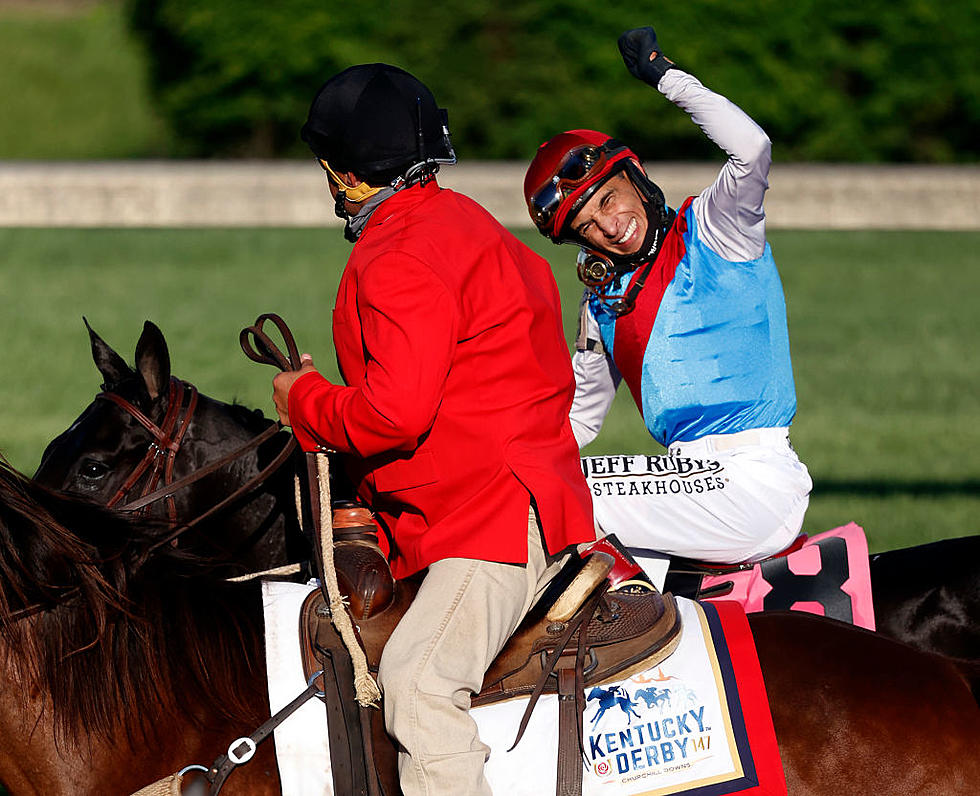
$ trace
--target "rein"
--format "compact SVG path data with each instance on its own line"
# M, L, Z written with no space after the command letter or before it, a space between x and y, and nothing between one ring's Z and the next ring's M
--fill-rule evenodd
M176 774L139 792L138 796L165 782L171 791L175 783L178 788L184 774L193 770L201 771L210 786L208 794L216 796L227 778L237 767L250 761L255 753L257 745L269 737L273 730L312 697L324 698L324 692L315 685L315 680L323 675L322 669L310 678L306 689L259 727L250 736L240 737L231 743L226 753L218 757L211 766L189 765ZM283 371L296 370L301 367L300 356L293 337L285 323L277 314L260 315L255 324L242 330L240 336L241 348L248 358L261 364L270 364ZM245 446L204 469L154 492L144 492L143 497L121 507L125 510L139 510L155 500L168 497L177 489L217 469L263 441L270 430L274 433L281 429L279 422ZM220 508L262 480L280 465L298 444L292 435L290 440L273 462L245 487L238 490L204 515L174 531L166 538L155 544L155 548L167 543L189 527ZM287 353L283 353L262 328L267 320L272 322L282 335ZM157 437L157 432L168 433L162 429L158 429L133 407L133 415ZM309 472L312 484L317 484L317 472ZM112 399L126 409L127 401ZM168 410L164 426L172 413ZM152 443L149 455L158 443ZM308 458L307 465L309 471L311 463Z
M179 479L172 478L175 460L197 406L198 392L193 385L172 377L170 381L167 413L159 426L133 404L115 393L103 392L96 397L112 402L128 413L148 431L153 438L143 459L109 501L106 506L126 512L141 512L148 506L160 500L165 500L171 532L151 549L173 542L183 533L215 514L261 485L285 463L296 448L295 438L291 436L272 462L230 494L203 513L183 525L177 526L175 493L239 459L276 435L283 428L277 421L248 442L216 460ZM125 503L120 503L148 472L140 497ZM163 485L157 488L162 479Z

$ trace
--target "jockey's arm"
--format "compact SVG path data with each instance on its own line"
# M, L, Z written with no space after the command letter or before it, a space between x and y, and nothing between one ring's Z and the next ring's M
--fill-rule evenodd
M579 330L572 359L576 387L570 414L571 427L580 449L595 439L612 404L621 377L614 363L603 347L597 323L589 310L587 302L584 297L580 309Z
M771 161L771 143L765 132L743 111L731 101L707 88L696 78L678 68L668 69L658 84L658 89L670 100L690 115L692 119L710 139L728 154L728 158L714 182L696 197L693 204L700 237L710 248L723 257L733 261L752 260L762 255L765 245L765 218L763 203Z

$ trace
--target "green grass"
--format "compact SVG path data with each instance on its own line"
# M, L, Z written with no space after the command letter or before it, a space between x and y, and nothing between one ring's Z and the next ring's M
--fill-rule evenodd
M0 127L0 159L51 159L148 157L166 154L170 146L165 124L153 111L147 94L145 60L125 26L121 2L102 1L71 4L0 4L0 97L4 97Z
M770 235L786 288L799 406L792 437L816 484L805 528L814 532L853 520L866 527L873 549L885 549L980 531L980 367L976 297L980 292L980 233L886 232L781 232ZM144 318L158 323L169 341L174 372L215 397L261 407L271 415L271 368L250 363L238 349L238 332L261 312L278 311L293 328L298 342L328 375L336 376L330 333L331 310L340 272L349 250L337 230L42 230L0 229L0 323L4 379L0 383L0 448L19 469L33 473L46 442L68 426L98 390L100 378L92 362L81 315L130 363ZM591 452L657 452L624 389ZM567 336L573 338L578 294L571 248L556 248L529 231L520 236L553 262L565 302Z

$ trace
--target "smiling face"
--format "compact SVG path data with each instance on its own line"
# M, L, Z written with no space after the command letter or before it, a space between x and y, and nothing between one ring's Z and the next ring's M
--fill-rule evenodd
M627 256L635 253L639 250L646 235L648 223L645 207L639 193L627 175L621 171L610 178L593 194L571 222L571 229L591 247L613 255Z

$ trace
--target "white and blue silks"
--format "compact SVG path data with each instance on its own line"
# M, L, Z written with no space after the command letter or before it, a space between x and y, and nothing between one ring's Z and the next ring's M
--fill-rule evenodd
M688 112L709 136L730 154L715 183L683 204L631 313L616 318L607 303L592 294L583 303L575 358L576 392L570 419L580 446L588 444L598 432L620 381L626 381L650 434L669 451L665 457L587 457L582 461L592 492L597 524L606 534L615 532L626 545L716 561L754 560L782 550L800 530L812 483L788 441L788 429L797 408L781 282L765 234L762 204L770 161L768 137L740 109L676 68L662 78L659 89ZM637 272L623 275L608 293L621 295Z
M756 428L789 426L797 408L791 363L785 305L779 276L768 243L762 256L752 261L730 262L699 241L693 208L689 203L684 217L683 254L656 308L639 301L635 313L651 313L638 321L628 316L618 320L634 326L646 340L623 340L623 352L617 351L617 317L596 295L589 298L589 309L596 320L603 346L627 380L638 401L647 430L664 447L714 434L729 434ZM632 274L622 276L624 290ZM658 262L657 267L667 269L671 264ZM644 321L653 321L648 332Z

